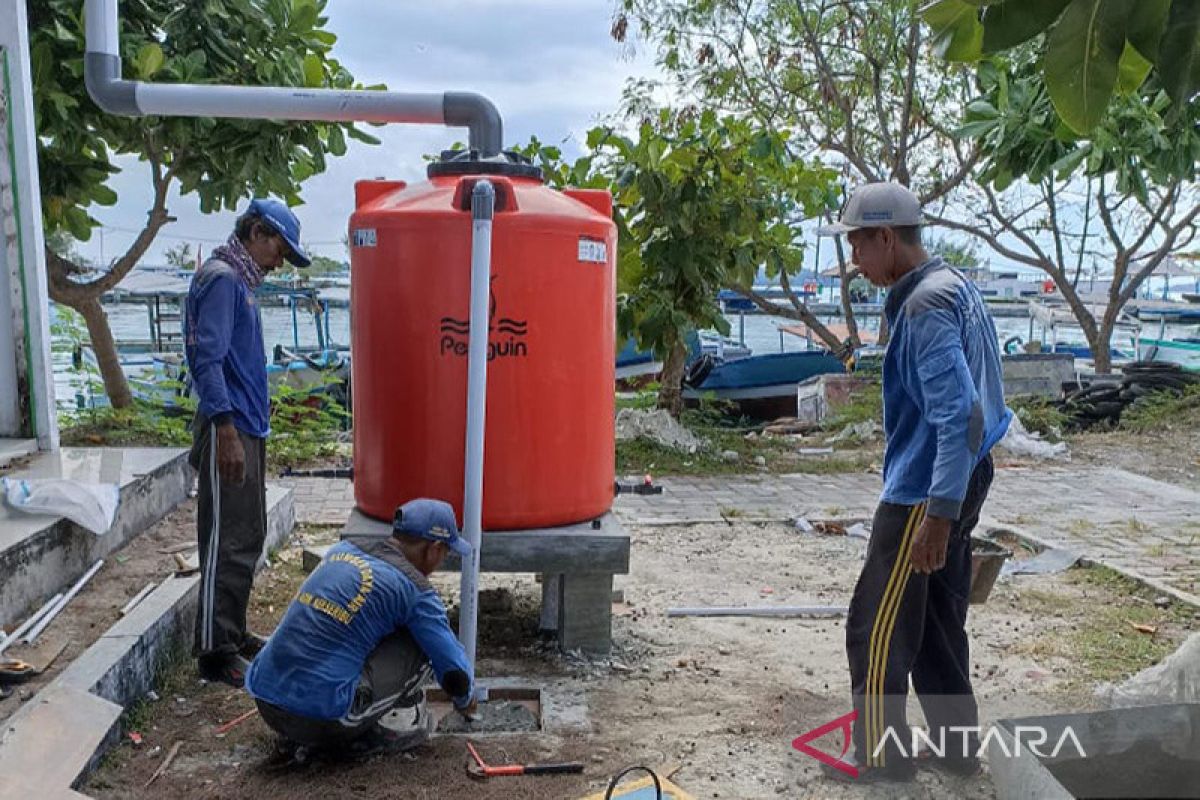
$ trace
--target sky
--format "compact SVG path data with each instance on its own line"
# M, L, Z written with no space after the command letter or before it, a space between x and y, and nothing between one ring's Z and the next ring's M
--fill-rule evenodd
M504 118L506 146L527 142L534 133L545 143L562 145L568 156L580 152L586 130L616 110L627 78L656 76L651 51L615 43L610 37L614 0L457 0L386 2L363 0L331 0L327 6L328 29L339 36L332 53L364 84L383 82L392 90L421 92L476 91L494 101ZM465 130L431 126L390 126L368 129L383 142L375 147L350 140L347 155L329 160L327 171L305 182L302 194L306 203L296 209L302 225L302 241L315 253L345 261L346 255L341 242L353 204L353 184L360 178L383 177L414 182L424 179L424 157L467 139ZM121 198L116 206L89 209L104 227L78 249L84 257L101 263L113 260L132 242L152 202L148 168L130 157L117 162L124 170L109 183ZM196 196L172 194L167 208L178 220L162 231L144 261L163 264L165 250L185 240L208 251L230 233L235 216L231 212L201 215Z

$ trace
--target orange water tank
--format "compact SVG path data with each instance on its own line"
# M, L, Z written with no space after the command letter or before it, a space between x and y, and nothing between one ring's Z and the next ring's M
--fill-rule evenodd
M543 185L538 169L525 163L480 161L464 158L431 164L428 181L411 187L395 181L360 181L356 186L356 210L350 220L352 376L355 498L361 511L388 520L398 505L420 495L452 502L461 519L463 502L472 217L469 200L474 183L485 176L496 188L491 273L483 500L484 530L545 527L589 520L609 510L613 498L614 462L615 278L616 235L609 193L591 190L554 191Z

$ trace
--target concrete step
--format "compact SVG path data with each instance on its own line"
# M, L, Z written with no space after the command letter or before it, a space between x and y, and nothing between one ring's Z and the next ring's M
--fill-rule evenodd
M71 790L71 776L81 775L92 761L95 752L110 738L118 738L117 725L123 710L120 706L84 691L52 685L28 702L19 712L7 721L0 735L0 800L30 800L34 798L81 796Z
M13 798L83 797L70 789L82 779L120 738L118 723L124 709L154 688L155 673L162 656L177 642L190 643L199 590L199 575L167 578L126 616L116 623L53 681L11 717L0 732L0 800ZM294 527L295 509L292 490L279 487L267 487L267 536L263 550L264 556L284 544ZM20 774L20 784L7 778Z
M8 477L63 478L88 482L115 483L120 486L121 502L112 528L100 537L59 516L26 514L0 503L0 585L0 626L12 628L52 595L70 586L97 560L117 550L166 515L186 498L192 482L192 472L186 461L187 450L175 448L65 448L55 453L41 453Z
M38 445L36 439L0 439L0 468L4 468L14 460L38 453Z

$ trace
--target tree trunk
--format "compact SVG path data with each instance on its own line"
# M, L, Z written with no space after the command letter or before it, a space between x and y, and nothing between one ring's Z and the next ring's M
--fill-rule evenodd
M115 342L108 324L107 316L98 298L93 297L71 306L82 315L86 323L92 348L96 356L106 393L113 408L125 408L132 405L132 396L125 376L121 367Z
M879 330L877 340L877 345L881 347L886 347L890 338L890 328L888 323L888 319L885 312L881 309L880 314Z
M835 244L839 267L840 278L839 283L841 305L849 334L851 345L855 347L861 346L861 340L859 334L856 318L853 310L850 289L851 278L847 267L842 244L840 237L835 237Z
M687 348L683 342L677 342L669 352L662 371L657 407L668 410L671 415L677 418L683 410L682 385L682 380L687 361Z

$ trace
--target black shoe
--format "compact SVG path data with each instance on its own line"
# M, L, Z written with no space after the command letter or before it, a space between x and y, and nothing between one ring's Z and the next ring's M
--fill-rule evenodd
M915 780L917 770L910 760L901 760L883 767L868 766L858 762L856 757L852 754L841 761L850 771L843 770L826 763L821 764L822 773L828 778L847 784L871 784L885 782L907 783Z
M250 661L254 660L266 645L268 641L267 638L251 632L247 632L244 636L239 655Z
M239 689L244 687L245 674L249 667L249 662L239 654L231 655L211 655L201 656L198 660L199 671L200 677L207 681L223 683Z

